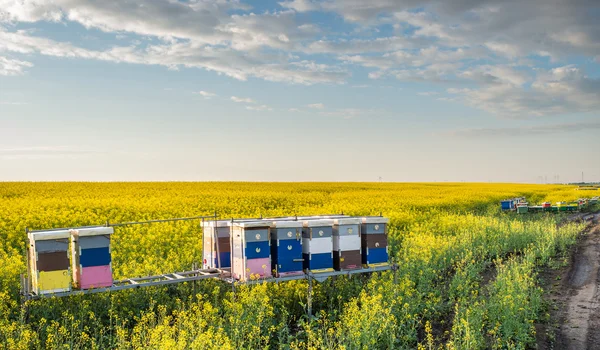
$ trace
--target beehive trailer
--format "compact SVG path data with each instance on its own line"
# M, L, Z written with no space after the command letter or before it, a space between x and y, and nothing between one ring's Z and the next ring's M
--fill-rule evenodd
M299 275L275 277L245 281L241 282L231 276L231 270L227 268L220 268L220 260L217 268L199 269L194 268L188 271L174 272L150 276L127 278L113 281L112 285L107 287L84 289L74 289L53 293L38 294L32 289L31 258L31 252L28 244L27 257L27 273L21 275L21 293L24 300L28 300L51 297L63 297L140 288L144 287L165 285L203 280L211 278L218 279L224 282L232 284L232 289L235 290L235 285L243 283L282 282L306 279L309 283L309 301L312 290L312 281L322 282L330 277L379 272L395 269L395 265L391 264L367 267L361 269L315 273L309 271ZM100 227L116 227L184 221L200 221L204 228L204 221L214 221L218 220L216 212L214 215L141 221L118 223L111 223L107 221L104 225L49 229L50 230L26 230L27 235L43 232L88 229ZM219 247L217 243L217 256L219 252ZM216 230L211 234L216 235ZM317 216L310 217L315 219Z

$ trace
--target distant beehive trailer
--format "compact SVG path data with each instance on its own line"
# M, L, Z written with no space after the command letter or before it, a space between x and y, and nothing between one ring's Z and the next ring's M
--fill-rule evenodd
M598 202L598 197L594 197L590 199L586 198L580 198L577 200L572 202L560 201L553 206L551 202L545 202L540 205L531 205L523 198L515 198L501 201L501 208L503 211L512 210L520 214L547 212L572 212L585 210L592 206L596 205Z
M69 267L69 240L70 234L68 230L61 230L57 231L37 232L29 233L29 273L31 277L31 287L32 291L39 295L61 292L66 292L71 290L71 273Z

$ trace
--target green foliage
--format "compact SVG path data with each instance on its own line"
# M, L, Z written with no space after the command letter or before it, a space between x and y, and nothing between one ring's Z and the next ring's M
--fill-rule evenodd
M439 345L450 349L523 348L534 346L534 324L541 311L541 294L535 275L536 266L551 264L572 245L582 228L579 224L556 225L561 216L542 214L524 217L499 212L499 200L523 194L538 201L572 200L579 194L568 186L482 184L260 183L1 183L0 192L0 349L89 349L395 349L434 348ZM216 211L223 217L279 216L343 212L352 215L383 214L391 219L389 243L391 256L398 270L369 276L339 277L313 286L313 315L307 315L307 281L237 286L234 294L230 286L217 280L65 298L30 301L21 307L18 302L19 274L25 273L24 248L27 240L23 228L51 228L175 217L209 215ZM115 279L191 269L191 265L201 261L202 233L197 223L182 222L117 228L113 238L112 254Z

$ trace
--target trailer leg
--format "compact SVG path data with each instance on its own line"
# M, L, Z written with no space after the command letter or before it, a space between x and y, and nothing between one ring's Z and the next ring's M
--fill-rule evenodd
M311 276L308 276L308 285L307 304L307 313L309 317L309 319L312 318L312 291L313 287L312 278Z

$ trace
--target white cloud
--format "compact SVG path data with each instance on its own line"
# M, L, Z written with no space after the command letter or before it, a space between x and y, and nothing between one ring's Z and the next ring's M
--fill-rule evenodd
M300 112L300 109L296 108L289 108L288 111L291 112Z
M492 84L498 83L503 84L509 84L517 86L521 86L530 80L527 74L508 66L498 66L482 65L470 69L464 70L461 74L463 77L481 82L481 83Z
M37 146L33 147L0 148L0 159L28 159L59 158L77 158L86 157L94 154L98 154L103 152L92 150L86 150L75 147L65 146Z
M580 70L573 66L564 66L545 71L539 71L529 88L516 84L512 84L506 81L496 84L492 84L477 90L464 91L462 95L466 103L475 107L497 114L513 117L527 117L569 113L588 112L600 110L600 80L587 77Z
M323 39L312 42L302 50L308 53L324 53L347 54L375 52L386 52L414 48L418 45L424 45L426 41L419 39L415 39L402 36L394 36L371 39L349 39L325 40Z
M292 9L296 11L301 12L315 11L320 9L320 5L316 2L309 0L292 0L290 1L286 1L278 3L282 6L282 7Z
M0 57L0 76L12 76L25 74L24 73L25 68L33 67L33 64L29 62L15 59L11 59L1 56Z
M7 52L7 57L0 58L0 75L22 75L31 64L26 56L38 54L63 58L91 59L112 62L163 66L169 69L199 68L240 80L255 78L293 84L344 84L357 66L365 67L369 79L394 77L403 81L454 84L447 92L456 95L456 100L493 113L539 115L577 111L598 111L597 79L587 77L575 67L539 70L539 59L564 67L570 56L579 56L598 61L600 57L600 22L592 14L600 10L600 3L587 0L555 0L550 4L545 0L489 0L485 2L429 0L329 0L325 1L285 0L273 9L256 14L251 7L238 0L198 1L151 1L141 4L129 1L109 0L92 2L83 0L0 0L0 22L9 23L6 27L0 26L0 56ZM76 23L88 28L110 33L115 37L132 39L130 45L96 49L48 39L46 31L14 30L13 23L38 21ZM312 11L329 12L350 23L342 32L334 32L326 22L315 25L310 16L297 14ZM330 64L331 58L343 64ZM386 37L384 28L393 31Z
M5 0L0 0L0 22L35 22L41 20L56 21L60 21L62 17L62 13L58 7L53 2L44 0L29 0L25 1Z
M321 32L321 30L319 26L315 24L311 23L304 23L306 24L299 25L298 28L299 31L310 34L317 34Z
M471 91L471 89L465 88L448 88L446 91L451 94L461 94L466 93L470 91Z
M307 105L308 108L317 109L324 109L325 107L326 106L322 103L313 103L315 104L311 104Z
M0 51L10 51L20 53L39 53L45 55L59 57L93 59L114 62L124 62L136 64L160 65L173 69L180 67L200 68L226 75L239 80L246 80L250 77L258 77L269 81L302 84L308 85L318 83L341 83L348 76L347 72L337 67L320 64L309 61L296 61L288 62L287 58L281 56L267 55L256 52L244 52L224 47L216 47L190 42L181 42L152 45L142 48L131 46L117 46L104 51L96 51L80 48L67 43L58 42L44 38L32 36L25 31L7 32L0 27Z
M257 106L252 105L250 106L246 106L247 111L248 110L255 111L271 111L274 110L270 107L266 105L255 105Z
M519 127L497 128L476 128L457 130L455 130L445 133L452 136L469 138L486 137L517 137L539 135L544 135L576 132L593 129L600 129L600 122L595 121L593 122L577 122L571 123L549 124Z
M240 98L242 97L231 96L231 100L237 103L245 103L252 104L256 103L253 99L249 98Z
M201 90L196 93L202 96L206 99L210 99L217 96L215 93L213 93L206 91Z
M382 110L374 109L347 108L346 108L338 109L331 111L325 111L319 112L320 115L330 117L334 117L346 119L350 119L359 117L370 116L374 116L378 114L382 114L383 112Z
M431 91L427 91L429 92L421 92L417 93L418 95L423 96L432 96L440 94L437 92Z

